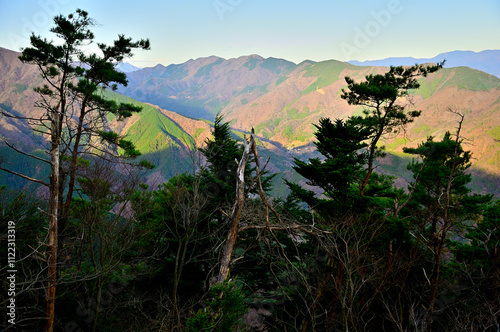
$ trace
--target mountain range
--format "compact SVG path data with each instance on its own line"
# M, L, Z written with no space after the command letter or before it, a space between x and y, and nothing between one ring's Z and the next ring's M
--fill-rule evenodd
M412 65L416 63L438 63L446 59L445 68L464 66L479 70L496 76L500 78L500 51L496 50L485 50L480 52L466 51L455 51L442 53L432 58L395 57L392 57L380 60L366 61L348 61L352 64L362 66L387 66Z
M259 140L263 156L271 157L269 170L280 173L280 177L300 180L291 168L293 157L306 158L314 155L314 125L321 117L344 118L353 114L361 114L363 108L349 106L339 95L346 85L344 77L349 76L360 82L366 74L384 73L388 68L381 66L358 65L332 60L320 62L306 61L296 64L287 60L250 55L232 59L225 59L213 56L167 66L160 65L127 73L129 85L118 89L119 94L110 94L110 98L128 100L143 106L143 111L121 123L109 118L109 126L130 138L146 158L158 166L147 181L153 182L164 181L174 174L189 169L189 156L194 146L200 146L210 134L211 122L218 111L232 123L235 136L240 136L254 128ZM403 147L415 146L431 135L440 139L446 131L455 131L457 119L448 109L459 111L465 115L462 133L471 144L467 146L473 153L474 191L500 194L500 78L462 64L458 67L446 68L419 80L421 87L411 94L411 100L407 101L409 109L422 109L422 116L408 126L405 135L388 138L383 142L389 155L379 163L379 171L400 176L398 184L405 187L410 175L405 166L411 159L402 152ZM37 96L31 89L42 81L35 67L21 63L17 58L18 53L0 48L0 107L17 114L37 113L33 106ZM26 148L35 150L39 148L40 138L32 135L28 126L5 118L0 118L0 134ZM14 163L13 167L29 168L33 176L42 171L22 158L12 159L12 153L1 147L0 152L4 159ZM0 179L10 183L16 180L2 174Z

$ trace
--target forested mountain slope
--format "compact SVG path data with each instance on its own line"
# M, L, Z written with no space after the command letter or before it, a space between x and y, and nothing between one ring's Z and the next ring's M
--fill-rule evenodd
M362 107L349 106L341 96L342 89L346 87L345 75L361 82L365 75L386 72L387 67L359 66L333 60L316 63L311 61L295 64L285 60L253 55L230 60L214 57L191 60L182 64L141 69L128 74L129 86L120 88L119 92L142 102L143 111L122 122L109 118L109 126L128 136L137 146L141 153L157 166L153 178L162 181L177 173L191 168L190 153L195 145L200 146L210 133L210 121L220 111L238 132L248 132L253 128L264 146L270 149L272 170L293 178L290 168L293 157L304 158L310 150L316 125L321 117L342 118L362 113ZM387 138L383 143L390 154L380 163L385 172L407 177L406 164L411 158L402 153L402 148L415 146L430 136L440 136L456 127L456 120L447 110L452 109L465 115L462 134L468 141L474 158L472 170L476 175L473 185L477 191L499 193L500 153L500 78L466 67L444 68L420 80L421 87L403 101L410 110L422 110L422 115L408 126L405 133ZM19 115L36 115L40 112L34 105L37 97L31 89L42 81L36 67L19 62L19 53L0 48L0 108ZM2 117L0 121L0 134L22 147L37 149L45 141L40 137L32 134L26 123ZM4 159L17 164L14 168L28 167L28 160L2 147ZM124 100L128 97L110 92L108 98ZM3 182L19 181L10 176L3 175ZM41 171L32 166L34 174ZM403 187L406 181L399 181Z

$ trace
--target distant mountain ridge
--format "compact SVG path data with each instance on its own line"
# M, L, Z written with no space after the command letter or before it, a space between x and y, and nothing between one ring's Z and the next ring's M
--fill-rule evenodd
M187 156L195 145L199 146L210 134L210 124L203 121L187 118L176 113L161 109L153 105L137 102L129 97L108 91L106 98L133 103L142 107L142 112L122 121L118 121L112 116L108 116L108 126L121 135L125 135L134 142L145 158L154 163L157 167L150 176L148 181L165 181L178 172L182 172L191 169ZM34 106L39 97L32 89L43 81L36 65L24 64L18 59L20 53L0 48L0 109L16 115L34 117L38 117L44 112ZM38 163L15 152L1 144L1 139L6 139L17 148L47 158L43 150L47 148L47 143L44 138L32 132L26 121L22 121L0 116L0 162L4 163L11 169L17 170L22 169L24 173L30 176L40 178L49 174L42 164ZM7 173L0 172L0 184L7 184L14 187L23 187L28 184L23 180Z
M173 109L184 115L209 119L213 119L213 109L228 101L249 86L261 88L296 65L294 63L281 59L271 58L265 59L257 55L250 55L228 60L214 56L193 60L193 59L181 64L174 64L167 66L159 65L128 73L129 85L125 87L120 87L118 91L140 101L153 103L167 109Z
M128 73L129 85L118 89L121 94L111 94L110 98L127 99L144 106L144 111L121 123L110 118L109 126L130 138L144 155L157 166L154 177L164 180L176 173L185 170L190 151L195 145L199 146L210 134L210 122L216 113L221 112L240 136L253 127L260 141L267 149L262 151L262 155L273 156L268 169L290 179L297 176L291 168L293 157L308 158L315 150L313 144L316 123L323 117L344 118L354 114L362 114L362 108L349 106L340 96L342 88L346 88L345 75L361 82L367 74L385 73L388 68L377 66L357 66L349 63L333 60L319 62L307 61L297 64L286 60L252 55L227 60L215 56L191 60L181 64L166 66L159 65ZM500 194L500 79L484 72L463 66L443 69L420 80L421 88L412 92L410 109L422 110L422 116L408 126L406 134L389 138L382 142L387 147L388 157L380 162L380 170L409 179L406 165L409 160L401 151L404 146L416 146L430 135L440 139L445 131L454 131L457 119L447 112L448 107L466 114L462 134L475 142L470 147L474 157L475 187L477 191ZM31 89L42 81L36 67L21 63L17 58L19 53L0 48L0 108L20 114L37 114L38 110L32 106L37 98ZM28 126L0 117L0 134L20 144L35 148L41 139L32 134ZM0 157L17 162L2 149ZM19 167L37 169L23 161ZM400 185L405 187L406 182L401 178Z
M131 140L142 154L142 157L153 163L156 167L146 179L147 183L154 186L166 181L175 174L193 170L191 155L196 147L201 147L210 135L212 126L210 121L193 119L148 103L141 103L127 96L108 91L105 97L121 102L132 103L142 107L142 111L122 121L116 121L113 115L108 116L108 124L109 128ZM5 49L0 47L0 109L16 115L38 117L44 112L34 106L39 97L33 90L35 86L40 85L43 81L36 66L22 63L18 58L21 53ZM13 151L2 144L2 139L6 139L17 148L46 159L46 154L42 151L48 147L46 140L39 135L34 134L26 122L0 116L0 162L13 170L21 170L29 176L42 179L48 175L48 169L36 161ZM273 160L269 167L277 171L284 171L289 168L290 164L283 165L283 162L272 150L284 155L285 150L270 143L265 143L269 149L263 155L274 155ZM30 183L11 174L0 172L0 185L7 185L13 188L32 188ZM236 136L243 134L235 131ZM159 65L162 70L167 69Z
M160 66L139 70L128 75L130 81L128 86L120 88L119 92L144 102L150 102L164 108L190 117L212 119L217 112L221 112L234 128L245 132L253 128L261 138L282 146L292 151L306 151L314 139L315 125L321 117L344 118L354 114L362 114L362 107L351 107L340 97L342 89L346 87L345 77L349 76L358 81L362 81L366 75L385 73L388 67L374 66L359 66L349 63L333 60L319 62L307 61L297 64L284 60L251 55L227 60L215 56L188 61L180 65ZM409 109L423 110L422 116L407 128L406 137L392 137L383 142L392 156L401 156L403 146L415 146L430 136L440 138L447 131L453 131L457 120L446 111L450 108L466 114L462 135L475 141L472 151L476 159L474 167L489 174L500 174L500 146L497 142L500 138L500 78L462 65L458 67L446 68L420 80L421 88L413 92L411 104L407 100ZM486 191L492 190L500 193L499 182L488 180L479 185ZM383 166L395 173L392 161ZM401 162L400 175L406 172L405 164ZM410 64L418 62L413 59Z
M349 61L349 63L360 66L384 66L413 65L416 63L426 63L430 62L435 63L440 62L446 59L445 68L464 66L483 71L500 78L500 50L485 50L480 52L466 51L454 51L442 53L432 58L395 57L378 60L360 61Z

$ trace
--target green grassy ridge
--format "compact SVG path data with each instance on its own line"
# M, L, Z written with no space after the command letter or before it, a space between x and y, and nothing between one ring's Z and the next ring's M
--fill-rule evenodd
M333 83L339 79L342 71L347 68L352 69L356 69L359 67L335 60L329 60L312 64L306 67L303 77L317 77L316 81L314 82L301 93L304 95L319 89L327 86Z
M126 133L127 138L133 142L141 153L146 153L151 151L159 150L167 146L188 144L189 147L194 146L194 139L172 120L158 110L155 106L139 102L129 97L109 91L107 91L105 95L107 99L111 99L117 102L125 102L142 107L139 119L130 127ZM108 117L108 121L112 121L116 118L111 113Z
M189 163L189 158L185 158L188 151L195 148L194 138L187 133L178 125L154 106L142 103L122 95L113 93L109 93L108 97L120 102L128 102L143 107L140 113L140 118L126 131L126 138L133 142L142 155L140 158L147 160L156 166L155 171L160 171L166 179L183 172L189 171L192 167ZM198 128L195 132L195 137L202 134L206 128ZM206 123L212 124L210 121L206 120Z
M423 123L413 130L414 134L418 135L422 137L426 137L430 136L438 130L437 128L430 127L428 124L424 123Z
M159 150L166 145L170 145L170 140L167 138L171 138L173 142L179 142L178 145L182 145L181 141L193 147L193 138L190 136L174 122L155 108L150 108L142 112L140 119L131 126L127 132L127 136L136 146L139 151L143 152L147 152L152 148L155 150ZM165 138L165 142L160 141Z
M429 98L433 94L441 90L450 86L455 86L459 89L462 89L474 91L485 91L496 88L500 88L500 79L492 75L467 67L455 67L453 68L444 68L431 77L420 78L418 82L420 83L420 88L411 91L412 94L421 95L425 99Z

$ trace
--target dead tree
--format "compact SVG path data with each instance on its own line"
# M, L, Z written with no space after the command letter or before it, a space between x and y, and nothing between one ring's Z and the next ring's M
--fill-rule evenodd
M250 156L250 152L255 143L252 133L248 141L244 140L244 148L242 157L238 164L236 190L235 202L231 214L228 219L230 228L227 237L221 261L219 273L216 280L217 283L223 283L227 278L229 274L232 253L236 243L238 235L238 230L239 222L246 197L245 192L245 180L244 176L245 168Z

